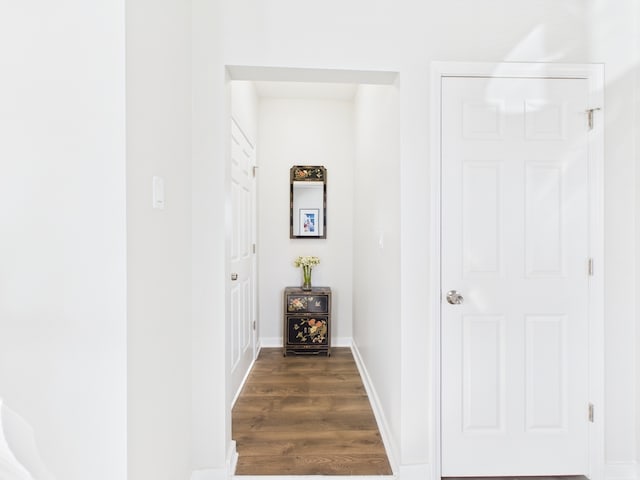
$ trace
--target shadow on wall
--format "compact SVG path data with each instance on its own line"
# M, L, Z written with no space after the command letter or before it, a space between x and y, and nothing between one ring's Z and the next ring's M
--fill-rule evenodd
M19 415L7 407L0 397L0 480L55 480L55 477L48 472L39 455L35 440L33 428Z

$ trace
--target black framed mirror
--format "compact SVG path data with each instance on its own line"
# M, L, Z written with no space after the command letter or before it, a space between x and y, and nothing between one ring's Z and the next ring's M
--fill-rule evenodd
M290 171L290 238L326 238L326 196L327 174L324 166L306 166L294 165Z

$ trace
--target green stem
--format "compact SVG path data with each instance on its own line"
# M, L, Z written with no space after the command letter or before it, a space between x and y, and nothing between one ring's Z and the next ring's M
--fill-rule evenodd
M303 288L310 288L311 286L311 275L312 267L309 265L304 265L306 266L302 266L303 272Z

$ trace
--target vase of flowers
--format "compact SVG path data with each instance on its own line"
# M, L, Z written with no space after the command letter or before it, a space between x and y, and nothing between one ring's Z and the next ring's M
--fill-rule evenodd
M303 280L302 290L311 290L311 278L312 268L320 263L320 259L315 256L298 256L294 262L294 266L302 268Z

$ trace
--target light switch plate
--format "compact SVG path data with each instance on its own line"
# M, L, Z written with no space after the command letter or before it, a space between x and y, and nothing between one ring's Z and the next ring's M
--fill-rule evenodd
M153 176L152 187L153 196L152 203L154 209L164 209L165 204L164 191L164 181L163 177Z

